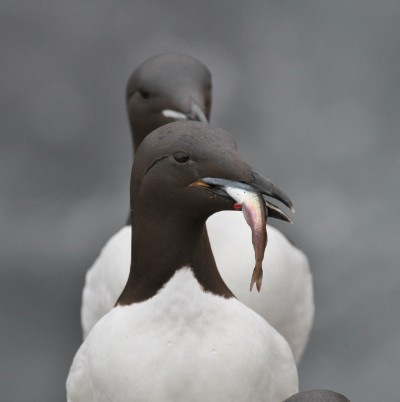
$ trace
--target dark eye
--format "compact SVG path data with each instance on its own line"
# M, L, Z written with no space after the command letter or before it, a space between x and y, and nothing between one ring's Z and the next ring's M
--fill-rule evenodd
M189 159L189 155L187 153L180 151L176 151L173 156L176 161L180 163L186 163Z
M139 89L138 91L142 98L144 99L148 99L150 96L149 92L142 89Z

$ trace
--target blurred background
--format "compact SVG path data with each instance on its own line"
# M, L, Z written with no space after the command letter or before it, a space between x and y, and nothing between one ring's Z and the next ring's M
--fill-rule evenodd
M0 6L1 60L0 241L0 400L6 402L65 401L65 380L73 357L81 342L80 299L85 274L107 239L124 224L128 209L128 189L132 155L123 94L129 74L145 59L160 52L175 51L195 56L209 67L214 79L212 123L235 134L242 156L259 171L279 183L289 193L296 206L295 225L278 225L309 255L314 277L317 312L311 338L299 370L301 389L328 388L345 393L353 402L400 401L400 333L399 216L398 212L400 159L400 3L396 0L306 1L269 0L245 2L239 0L203 1L153 1L57 0L36 2L3 0Z

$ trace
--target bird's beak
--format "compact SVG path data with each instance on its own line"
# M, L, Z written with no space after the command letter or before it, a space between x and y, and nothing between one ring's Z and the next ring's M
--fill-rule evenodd
M188 116L189 120L193 120L198 121L203 123L208 124L208 122L207 118L200 107L195 103L192 103L192 109L190 114L188 114Z
M294 212L294 208L290 199L284 191L273 182L270 180L257 173L251 169L250 174L252 180L240 181L217 178L207 177L197 180L189 185L192 186L203 187L212 192L231 199L234 201L226 191L227 188L235 188L257 193L262 195L266 203L269 217L279 219L287 222L291 222L290 218L276 205L270 202L266 197L270 197L281 202L293 212Z
M208 121L204 113L200 107L195 103L191 103L191 111L187 113L185 113L175 110L169 109L165 109L161 112L164 117L170 118L174 120L189 120L198 121L203 123L208 124Z

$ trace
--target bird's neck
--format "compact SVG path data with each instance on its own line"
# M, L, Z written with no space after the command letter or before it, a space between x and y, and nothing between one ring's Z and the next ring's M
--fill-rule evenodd
M206 228L205 221L194 222L181 216L172 213L165 216L160 216L148 214L132 214L132 255L130 273L126 286L116 304L126 305L147 300L153 296L171 279L175 272L183 267L190 267L193 271L194 275L204 290L226 298L233 296L219 274L211 248Z
M143 116L139 119L140 118L133 119L128 109L129 122L131 133L133 149L134 155L142 142L147 136L149 134L156 129L166 124L171 121L167 119L160 113L156 113L149 116L148 114Z
M134 156L139 146L143 140L146 136L146 134L142 133L142 130L131 119L129 116L129 122L131 134L132 145L133 153ZM147 134L149 133L148 131Z

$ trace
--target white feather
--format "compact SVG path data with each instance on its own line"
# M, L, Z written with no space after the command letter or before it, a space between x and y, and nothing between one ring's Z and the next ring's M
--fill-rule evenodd
M203 291L190 269L184 268L175 273L172 279L151 299L127 306L118 306L102 318L93 329L75 356L67 382L68 402L116 402L149 401L155 402L204 401L260 401L279 402L298 391L297 371L292 353L285 339L257 314L233 298L227 299Z
M251 230L240 212L224 211L210 217L207 222L207 227L214 256L221 275L230 289L240 301L261 315L279 332L285 337L292 349L296 362L299 362L306 346L312 326L315 309L314 302L312 276L307 258L303 252L290 243L286 237L274 227L267 225L268 240L263 263L263 283L260 293L248 291L254 264L254 251L251 241Z
M87 271L82 295L81 316L81 322L83 333L83 338L85 338L97 321L113 308L117 300L125 286L129 275L131 258L131 234L132 230L131 226L125 226L118 232L108 240L91 268Z
M230 212L224 211L210 217L207 222L207 226L213 252L221 275L228 286L240 301L261 315L279 332L286 338L292 349L296 362L299 362L307 343L313 320L314 308L312 278L307 257L287 240L277 229L267 224L268 242L263 263L264 277L261 292L250 292L249 287L254 261L254 251L251 241L251 231L240 212ZM96 322L114 306L126 283L129 274L131 246L131 226L126 226L110 239L101 252L94 264L87 273L83 293L81 315L84 339Z

